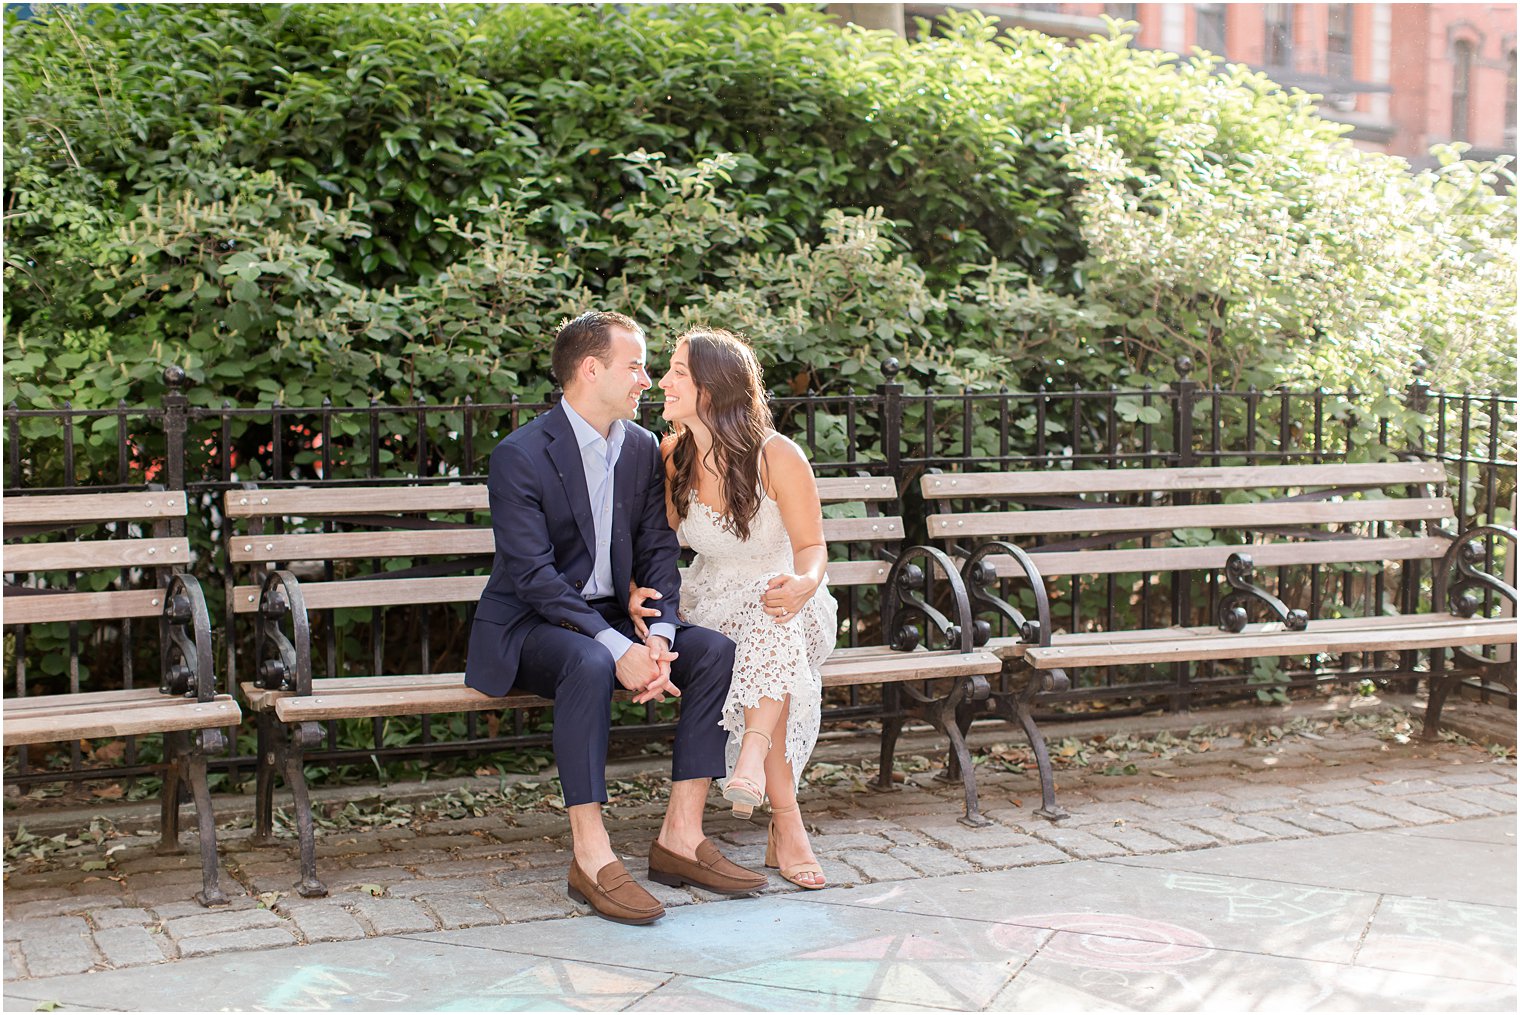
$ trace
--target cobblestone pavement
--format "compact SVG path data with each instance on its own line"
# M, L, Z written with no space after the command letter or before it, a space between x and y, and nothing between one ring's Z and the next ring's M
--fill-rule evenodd
M1264 747L1236 735L1216 737L1211 750L1130 764L1061 773L1059 795L1072 817L1055 825L1030 813L1040 802L1033 774L980 765L981 804L993 824L979 829L960 824L961 789L935 780L933 770L909 774L899 793L875 794L851 778L803 791L815 847L832 885L854 885L1130 855L1160 854L1244 843L1322 837L1374 829L1430 825L1517 812L1514 756L1465 743L1392 742L1353 728L1285 735ZM539 920L583 912L566 898L564 880L569 857L567 825L558 813L492 813L371 830L327 832L318 840L320 872L332 894L305 900L292 890L297 868L294 840L255 847L246 828L222 832L223 884L233 904L205 910L192 900L201 876L192 833L181 855L157 856L152 833L87 842L51 857L48 865L20 863L6 877L4 908L5 980L154 964L199 955ZM614 844L639 877L664 804L650 800L609 809ZM764 821L739 822L720 808L713 795L707 830L738 863L760 868L765 836ZM718 901L705 892L648 885L669 908ZM768 894L795 891L772 873ZM872 751L869 740L848 747L855 758ZM18 818L6 815L8 835Z

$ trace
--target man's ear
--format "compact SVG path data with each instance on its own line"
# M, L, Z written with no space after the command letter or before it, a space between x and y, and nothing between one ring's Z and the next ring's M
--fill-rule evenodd
M584 382L591 383L595 381L597 376L604 366L595 356L588 355L581 360L577 367L576 374Z

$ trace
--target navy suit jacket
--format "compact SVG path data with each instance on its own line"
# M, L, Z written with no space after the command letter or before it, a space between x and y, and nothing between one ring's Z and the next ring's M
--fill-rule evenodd
M558 405L502 439L491 455L487 490L496 550L492 572L476 609L467 657L465 683L493 697L507 694L516 682L523 639L536 623L552 623L591 638L611 625L583 599L582 590L591 577L594 561L595 532L580 449L564 409ZM679 544L665 514L664 469L657 438L645 429L625 419L625 438L614 473L613 527L610 553L614 597L623 598L631 580L659 591L664 598L647 603L662 613L646 622L679 624Z

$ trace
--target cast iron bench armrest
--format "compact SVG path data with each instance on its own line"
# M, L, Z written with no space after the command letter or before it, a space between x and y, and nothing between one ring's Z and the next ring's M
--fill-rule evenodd
M1052 622L1045 581L1031 555L1013 543L1003 540L992 540L981 544L968 554L962 568L965 583L979 612L985 610L994 612L1012 624L1022 642L1032 646L1050 646ZM998 580L996 569L988 559L995 554L1007 555L1018 565L1034 594L1036 616L1032 621L1016 606L991 591ZM1057 669L1038 674L1031 688L1043 691L1067 691L1070 687L1070 680L1064 670ZM978 620L975 624L978 645L986 644L990 638L991 628L987 622Z
M1012 623L1022 641L1034 645L1049 646L1051 620L1045 582L1031 556L1019 547L1005 540L992 540L981 544L968 554L962 568L965 583L977 605L998 614ZM1016 607L990 591L998 580L996 570L987 559L995 553L1008 555L1021 568L1034 593L1036 602L1036 619L1030 620ZM990 636L990 627L978 626L978 644L985 644Z
M262 689L286 691L301 695L312 694L312 677L309 617L300 583L292 572L282 569L269 573L262 585L255 629L255 684ZM288 616L291 622L293 637L287 637L281 628L281 622Z
M1495 525L1483 525L1468 529L1455 538L1443 559L1436 577L1434 604L1436 608L1445 608L1455 615L1470 618L1478 612L1478 599L1472 592L1481 587L1506 598L1513 604L1517 603L1517 590L1499 577L1478 569L1477 564L1484 556L1478 540L1493 537L1505 538L1520 551L1520 534L1513 528ZM1451 581L1453 569L1460 575L1455 582Z
M1254 583L1255 567L1253 558L1249 553L1235 552L1230 554L1223 573L1230 591L1221 596L1216 605L1216 617L1218 628L1231 633L1240 633L1246 628L1249 618L1246 606L1255 603L1263 604L1274 618L1290 631L1303 631L1307 629L1309 620L1307 612L1301 609L1291 609L1280 599Z
M891 611L885 625L888 644L895 650L912 651L921 643L923 632L908 618L919 615L938 632L946 647L958 647L962 653L975 650L970 603L965 585L957 568L943 550L916 544L897 553L885 584L889 591ZM948 618L924 598L931 574L937 573L949 584L956 618ZM930 565L927 569L911 561L925 559Z

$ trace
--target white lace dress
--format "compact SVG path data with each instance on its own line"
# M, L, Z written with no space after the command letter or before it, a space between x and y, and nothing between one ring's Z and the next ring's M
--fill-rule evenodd
M757 515L751 523L749 540L741 540L712 509L693 496L679 535L697 553L681 584L682 613L688 622L719 631L736 643L734 671L721 722L729 734L726 755L728 772L733 771L744 729L744 708L758 705L762 696L778 700L790 694L785 743L786 756L798 780L816 742L820 723L821 691L820 667L836 645L837 605L825 581L791 621L780 624L764 611L761 598L771 577L794 572L791 542L777 504L762 491Z

